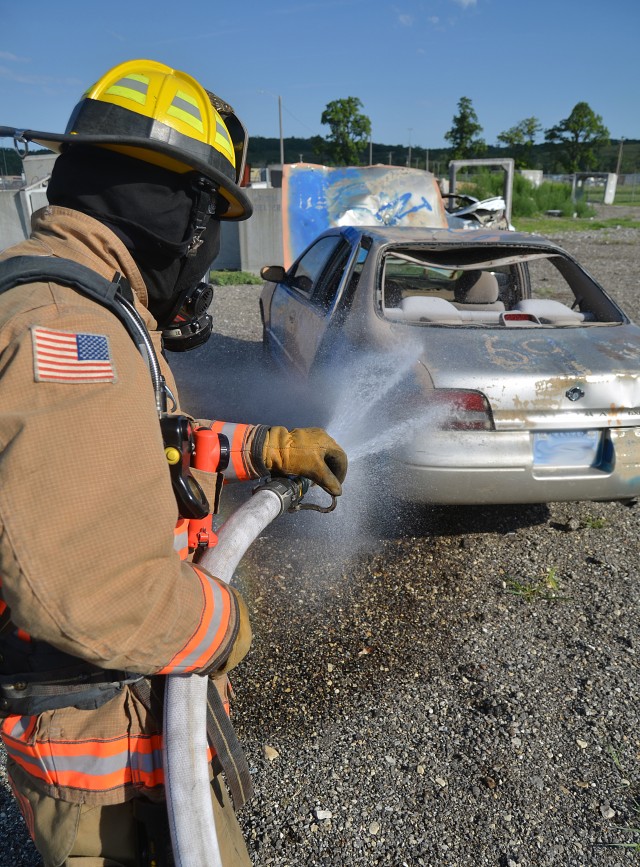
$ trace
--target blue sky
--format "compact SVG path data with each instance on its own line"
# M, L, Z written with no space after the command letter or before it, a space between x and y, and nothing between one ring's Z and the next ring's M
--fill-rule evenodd
M149 57L189 72L233 105L252 135L279 136L278 98L282 99L283 136L328 135L319 118L329 100L357 96L371 120L374 142L434 148L442 146L461 96L471 97L487 143L495 144L498 133L533 115L547 128L568 116L576 102L587 101L609 129L612 137L640 138L639 0L332 0L284 0L235 2L115 0L99 4L71 0L21 3L0 0L0 124L61 132L82 91L113 64L137 57Z

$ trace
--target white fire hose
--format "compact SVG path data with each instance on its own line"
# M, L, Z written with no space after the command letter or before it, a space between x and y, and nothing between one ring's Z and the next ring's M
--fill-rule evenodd
M207 755L207 738L206 721L208 677L198 675L175 675L167 677L164 705L163 761L165 781L165 790L171 837L176 867L221 867L222 863L213 812ZM217 545L207 550L197 564L225 583L230 583L236 568L248 548L271 522L286 510L295 510L309 483L302 479L274 479L269 481L231 515L221 528Z

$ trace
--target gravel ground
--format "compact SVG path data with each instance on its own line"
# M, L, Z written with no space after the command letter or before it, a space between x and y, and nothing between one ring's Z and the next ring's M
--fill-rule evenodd
M640 861L639 547L639 506L614 503L574 503L475 509L428 509L404 506L385 496L384 478L359 473L355 468L336 513L287 515L271 526L246 555L236 579L251 609L255 638L251 653L235 673L235 722L254 774L256 796L240 815L255 866L338 865L542 867L631 864ZM287 384L269 390L260 374L258 287L227 287L216 293L216 343L174 361L185 404L198 413L250 421L312 423L314 406ZM640 230L621 229L575 232L554 237L580 260L636 320L640 322ZM0 867L39 864L6 790L0 786ZM227 513L248 494L242 486L227 496Z

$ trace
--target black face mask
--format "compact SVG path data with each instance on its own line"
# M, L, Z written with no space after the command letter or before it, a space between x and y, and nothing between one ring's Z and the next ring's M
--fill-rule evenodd
M221 203L214 187L194 173L179 174L103 148L74 145L60 155L55 163L47 194L50 203L78 210L96 218L113 230L126 245L141 273L147 287L149 309L161 329L169 326L205 274L219 251L220 226L213 213ZM209 217L198 248L189 254L199 220L206 212Z
M160 328L165 328L171 323L191 293L200 281L209 279L208 272L211 264L218 254L220 247L220 223L214 220L210 220L203 234L201 244L195 253L167 263L159 261L157 256L151 259L137 255L132 251L133 256L145 282L149 296L149 308Z
M162 331L164 348L176 352L189 350L206 342L212 332L212 316L207 312L213 300L213 287L208 283L210 265L217 256L220 248L220 222L211 219L202 236L202 242L196 252L182 260L183 266L176 282L176 302L173 310L167 314L167 319Z

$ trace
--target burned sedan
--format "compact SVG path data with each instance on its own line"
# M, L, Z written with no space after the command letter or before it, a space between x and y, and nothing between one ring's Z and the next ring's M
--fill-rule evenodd
M266 283L260 299L265 349L270 357L317 388L325 387L329 421L341 389L357 382L366 358L380 361L376 390L385 394L382 402L370 393L365 402L371 413L364 427L399 422L388 451L394 493L416 503L459 504L543 503L552 501L634 499L640 492L640 330L591 276L567 253L545 238L517 233L442 229L346 227L328 230L316 239L288 270L270 265L261 271ZM356 414L363 412L352 396L345 407ZM388 389L379 371L397 381Z

